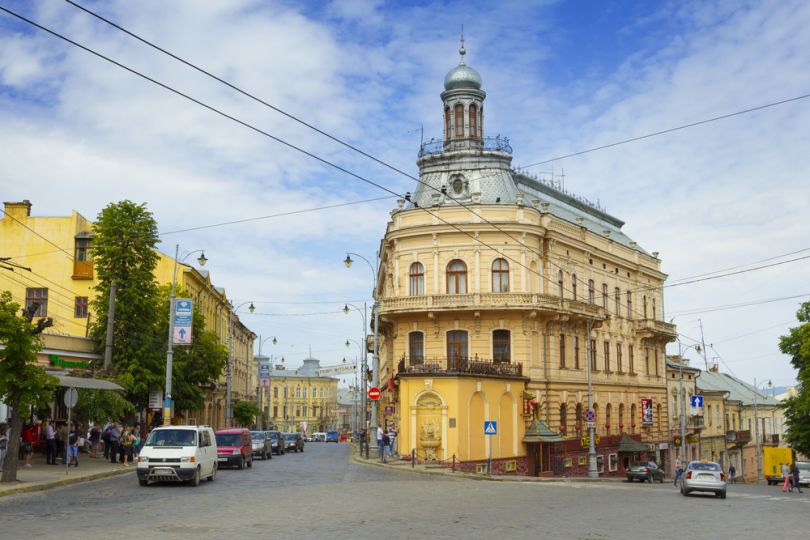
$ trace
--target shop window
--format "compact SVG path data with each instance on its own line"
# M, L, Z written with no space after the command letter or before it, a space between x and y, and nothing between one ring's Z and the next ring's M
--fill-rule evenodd
M503 362L508 363L511 359L511 334L509 330L501 330L503 329L493 331L493 358L494 362Z
M412 296L420 296L424 295L424 267L420 262L415 262L411 264L409 272L410 294Z
M616 472L618 469L618 455L616 454L609 454L609 472Z
M447 294L465 294L467 291L467 268L465 263L460 260L452 260L447 267Z
M509 267L507 262L504 258L499 258L492 262L492 291L496 293L504 293L509 292Z
M600 474L604 472L604 456L602 455L598 455L596 456L597 466L597 470Z
M422 364L424 361L424 332L409 332L409 351L410 363L411 365L418 364Z

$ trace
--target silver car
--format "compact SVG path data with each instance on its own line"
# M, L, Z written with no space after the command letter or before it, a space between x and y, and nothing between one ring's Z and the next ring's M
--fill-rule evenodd
M726 485L725 476L719 463L704 461L692 461L687 466L681 478L680 491L685 497L692 492L709 492L714 493L716 497L726 499Z
M799 481L800 485L806 485L810 486L810 461L796 461L796 466L799 471Z

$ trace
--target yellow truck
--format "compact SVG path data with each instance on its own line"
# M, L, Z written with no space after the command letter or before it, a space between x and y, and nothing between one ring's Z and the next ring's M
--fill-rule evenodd
M785 463L789 466L793 463L792 448L763 448L763 476L769 485L777 485L785 481L781 469L781 464Z

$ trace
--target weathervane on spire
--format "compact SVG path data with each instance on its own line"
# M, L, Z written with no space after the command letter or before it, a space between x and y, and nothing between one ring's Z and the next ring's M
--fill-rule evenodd
M463 65L465 64L464 59L464 55L466 54L466 50L464 46L464 45L463 23L461 26L461 45L459 51L460 56L460 60L459 65Z

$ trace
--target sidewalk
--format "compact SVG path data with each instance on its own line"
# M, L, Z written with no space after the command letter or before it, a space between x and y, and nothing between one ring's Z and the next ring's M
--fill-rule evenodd
M79 455L80 462L79 467L70 467L66 474L66 467L58 460L59 465L47 465L42 454L36 453L32 461L32 468L18 468L17 482L11 483L0 483L0 497L15 494L46 490L52 488L134 472L135 465L125 467L121 464L113 464L101 457L94 459L83 453Z

